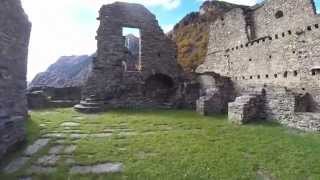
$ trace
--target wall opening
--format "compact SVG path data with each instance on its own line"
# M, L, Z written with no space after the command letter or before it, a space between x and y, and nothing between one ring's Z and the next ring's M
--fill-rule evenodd
M275 15L276 19L282 18L284 15L283 11L279 10L280 11L277 11Z
M300 94L295 96L295 112L315 112L316 110L315 103L312 96L308 93L304 94Z
M157 74L150 76L145 82L145 96L148 98L156 100L158 102L164 102L169 99L172 94L174 91L174 82L172 78L166 75L162 74Z
M122 30L122 34L125 40L124 44L125 50L125 54L126 54L125 58L122 63L125 70L126 71L140 71L141 69L141 36L140 29L136 28L123 27Z

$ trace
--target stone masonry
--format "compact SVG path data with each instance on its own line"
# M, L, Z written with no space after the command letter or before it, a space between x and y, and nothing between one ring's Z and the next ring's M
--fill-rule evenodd
M171 107L176 103L177 93L181 76L181 69L176 60L176 48L174 44L164 33L160 27L154 15L141 5L127 3L117 2L109 5L105 5L101 8L99 17L100 23L97 38L98 44L97 57L93 62L93 69L88 81L83 91L82 103L74 107L77 109L84 112L100 111L110 107ZM126 69L127 51L125 47L125 39L122 28L139 28L141 40L140 58L135 71L130 71Z
M231 79L237 96L246 96L238 99L229 106L229 110L230 118L239 117L238 120L242 121L245 116L239 114L247 112L246 108L248 104L254 102L254 97L249 98L250 90L257 88L264 88L266 96L263 96L264 106L257 110L265 113L264 117L269 120L276 120L288 126L306 130L307 129L316 130L320 123L320 117L310 115L309 113L315 113L320 112L320 62L319 58L320 48L320 43L319 39L320 33L320 17L316 14L314 0L269 0L252 7L243 7L233 9L226 13L213 23L211 27L207 57L204 63L198 67L197 72L201 74L212 72ZM253 111L257 108L248 108ZM295 117L299 113L299 118Z
M27 105L25 93L26 84L27 59L29 38L31 27L31 25L21 6L20 0L0 0L0 158L10 149L18 143L24 140L25 134L24 124L27 117Z

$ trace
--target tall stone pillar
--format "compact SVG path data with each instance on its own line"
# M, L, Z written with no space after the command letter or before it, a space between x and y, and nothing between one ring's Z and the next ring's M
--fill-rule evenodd
M26 87L27 59L29 38L31 29L31 24L28 19L22 8L20 0L0 0L0 158L18 143L24 140L25 136L25 122L27 118L27 103L25 93Z

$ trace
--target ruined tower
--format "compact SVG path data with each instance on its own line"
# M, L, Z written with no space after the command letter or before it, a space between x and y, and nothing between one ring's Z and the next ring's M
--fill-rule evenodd
M27 59L29 38L31 27L31 25L21 6L20 0L0 0L0 158L11 148L19 142L25 139L25 122L27 118L27 108L25 92L26 86Z
M176 60L176 49L175 45L164 33L160 27L154 15L141 5L127 3L117 2L102 7L99 14L100 25L97 37L98 45L97 56L93 63L93 70L83 91L83 100L81 104L76 106L76 109L82 111L100 111L107 107L148 107L171 106L175 97L175 93L178 87L178 83L181 70ZM126 40L123 33L123 28L137 28L140 32L140 43L141 45L135 70L128 70L127 65L128 50L126 48Z

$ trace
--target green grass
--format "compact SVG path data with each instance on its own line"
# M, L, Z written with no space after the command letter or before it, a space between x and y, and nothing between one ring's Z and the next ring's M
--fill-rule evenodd
M202 117L194 112L181 110L114 110L98 115L85 115L75 112L71 109L51 109L53 110L35 111L31 113L31 119L27 122L29 144L41 135L51 131L60 130L60 123L73 121L82 123L80 129L84 132L98 133L104 129L114 129L113 135L109 138L85 138L77 142L78 147L74 156L77 164L93 164L107 162L122 162L124 166L124 172L120 174L92 175L68 175L69 167L63 163L63 158L59 163L58 171L54 174L48 175L34 175L32 179L106 179L119 180L126 179L143 180L147 179L154 180L178 180L183 179L187 180L238 179L262 179L266 178L295 180L308 179L320 179L320 134L306 133L286 128L273 123L260 123L241 126L234 125L228 122L226 116L208 117ZM13 179L25 174L24 170L31 164L29 164L22 170L12 175L0 175L0 179ZM134 131L134 135L124 135L120 133L121 129L126 129ZM49 125L40 132L40 125L45 122ZM34 160L48 151L48 147L34 158ZM75 120L76 116L84 117L82 120Z

